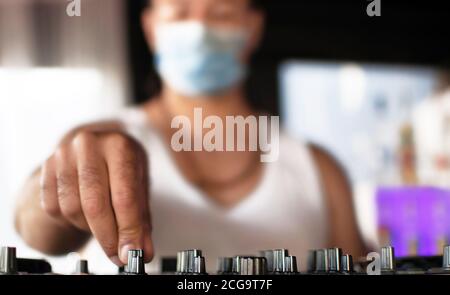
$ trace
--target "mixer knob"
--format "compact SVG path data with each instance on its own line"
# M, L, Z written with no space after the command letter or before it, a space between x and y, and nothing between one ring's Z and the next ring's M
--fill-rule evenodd
M128 263L125 267L125 272L123 273L130 275L145 275L144 255L143 250L138 249L136 250L129 250L128 253Z
M194 273L197 274L205 274L206 272L205 262L205 258L199 256L194 258Z
M395 272L395 267L396 269L395 262L395 255L394 248L391 246L381 247L381 272L385 274L390 274Z
M201 262L196 259L198 257L202 257L202 251L200 250L195 249L191 250L188 250L187 253L187 272L191 273L195 273L196 272L198 263L200 263Z
M274 251L272 250L262 250L264 251L260 251L260 256L266 258L266 261L267 269L269 273L273 273L274 271Z
M247 257L237 256L236 260L239 266L238 269L239 270L238 274L243 275L265 275L267 272L267 266L265 257Z
M286 267L285 265L286 261L286 257L290 254L288 254L288 250L284 249L276 249L278 250L273 250L273 272L276 273L281 273L285 272Z
M339 248L331 248L327 250L328 268L328 272L335 273L340 272L341 268L341 262L342 250Z
M176 273L180 274L186 272L187 268L186 256L184 251L181 251L177 253L177 260Z
M444 247L443 258L443 263L442 268L445 270L450 270L450 245L448 245Z
M316 269L316 250L310 250L308 251L307 262L307 272L310 273L314 273Z
M316 250L316 261L315 272L320 274L325 273L327 273L329 269L328 264L328 250L326 249L318 249L320 250Z
M255 257L254 260L254 269L253 274L256 275L263 275L267 274L267 262L265 258L263 257Z
M76 267L75 274L89 274L88 261L86 260L79 260L77 263Z
M442 267L438 268L430 268L427 273L432 274L445 275L449 275L450 273L450 245L446 245L443 250L442 263Z
M218 269L217 273L220 275L225 275L232 274L233 272L233 258L231 257L220 257L218 260Z
M172 274L176 272L177 266L177 257L162 257L161 260L161 265L160 270L162 274Z
M190 250L181 251L177 253L177 274L187 275L190 274L206 274L205 263L205 259L202 255L201 250L194 249Z
M295 256L289 256L285 258L285 268L284 272L290 274L297 274L298 272L297 260Z
M352 273L354 272L353 265L353 259L351 255L346 254L346 255L341 256L341 270L342 272L347 274Z
M275 250L270 250L260 251L261 255L265 258L267 267L267 272L273 274L291 274L298 273L297 260L295 256L289 256L289 251L286 249L277 249Z
M118 266L117 271L118 274L124 274L125 272L125 266Z
M0 275L10 275L17 274L18 272L17 265L16 248L8 247L2 247L0 250Z

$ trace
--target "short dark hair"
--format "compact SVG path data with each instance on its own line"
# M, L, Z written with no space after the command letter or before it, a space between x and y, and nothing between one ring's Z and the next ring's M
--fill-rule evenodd
M251 3L252 7L256 8L257 9L264 9L264 2L266 1L262 0L251 0Z

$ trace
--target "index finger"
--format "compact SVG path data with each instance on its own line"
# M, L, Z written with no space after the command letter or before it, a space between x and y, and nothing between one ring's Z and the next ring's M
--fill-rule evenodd
M148 206L148 182L146 170L147 165L135 148L130 140L121 136L110 137L112 142L106 144L109 148L105 155L107 162L109 173L112 204L117 224L118 232L118 244L121 262L127 263L127 258L128 250L137 249L144 249L144 258L146 262L150 261L153 255L153 248L151 238L151 224Z

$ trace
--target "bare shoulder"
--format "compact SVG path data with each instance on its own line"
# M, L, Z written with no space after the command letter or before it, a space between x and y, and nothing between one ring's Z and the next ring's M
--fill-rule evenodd
M324 195L331 209L346 207L353 202L352 190L349 178L346 173L344 167L340 164L336 158L332 156L330 152L319 146L311 144L309 147L317 170Z
M309 147L310 150L321 177L324 185L329 186L333 186L350 187L349 180L348 176L344 168L332 154L325 149L315 144L310 144Z
M324 149L316 145L310 145L310 149L319 174L325 200L326 200L331 231L330 236L330 241L331 245L341 247L348 253L358 256L363 255L366 250L362 237L357 224L353 200L353 194L351 184L343 166L328 152Z

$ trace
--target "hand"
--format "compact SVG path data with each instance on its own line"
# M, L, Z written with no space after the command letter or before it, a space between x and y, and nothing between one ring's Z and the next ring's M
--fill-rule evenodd
M153 257L153 249L151 237L151 222L149 204L149 184L147 155L142 147L135 141L126 135L119 132L100 132L78 131L64 141L43 166L41 180L41 204L46 213L66 224L91 233L96 238L106 254L116 265L124 265L127 261L127 252L131 249L144 249L146 263Z

